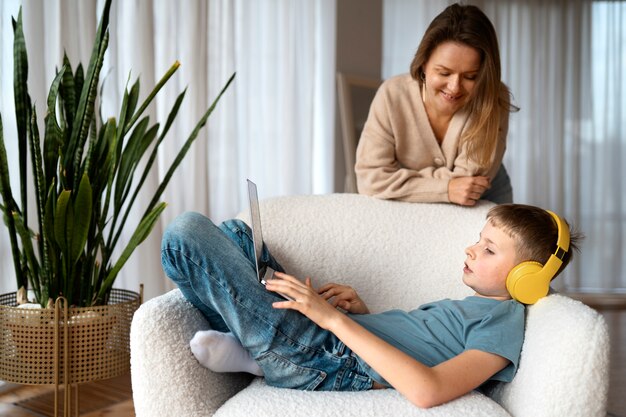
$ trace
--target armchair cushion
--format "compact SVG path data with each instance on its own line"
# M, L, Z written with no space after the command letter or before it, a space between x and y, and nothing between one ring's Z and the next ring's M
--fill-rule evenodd
M264 383L262 378L257 378L245 389L226 402L216 413L214 417L267 416L283 415L293 417L324 416L359 417L368 416L437 417L462 417L473 416L496 417L510 417L511 415L500 406L477 392L473 392L447 404L429 409L421 409L411 404L395 390L379 390L360 392L316 392L280 389L268 386Z

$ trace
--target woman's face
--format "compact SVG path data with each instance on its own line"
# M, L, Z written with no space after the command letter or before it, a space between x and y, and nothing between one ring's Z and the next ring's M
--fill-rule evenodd
M441 44L434 49L430 57L424 66L425 81L424 102L429 113L434 112L439 116L451 116L467 103L475 86L481 63L479 51L472 47L460 43L449 41Z

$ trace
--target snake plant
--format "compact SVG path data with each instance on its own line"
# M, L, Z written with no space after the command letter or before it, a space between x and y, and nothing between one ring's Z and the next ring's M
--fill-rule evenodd
M129 214L156 158L158 149L176 117L186 92L178 95L163 126L152 122L142 113L181 64L175 62L140 105L140 80L125 89L119 116L97 120L95 103L98 92L100 73L109 38L108 23L111 0L107 0L98 27L88 68L85 74L81 63L74 70L66 56L49 89L43 136L39 132L37 115L28 92L28 62L20 9L17 20L13 19L14 41L14 88L17 137L19 160L20 198L12 191L1 114L0 121L0 209L8 229L18 289L23 293L30 288L38 303L44 307L59 296L65 297L72 306L86 306L106 304L116 277L137 246L149 235L166 205L159 200L169 181L235 75L231 76L215 100L199 121L179 151L137 225L131 238L115 259L114 252L120 242L121 231L126 227ZM27 192L30 187L35 193L36 218L28 219ZM28 157L32 171L29 185L27 176ZM144 158L148 158L141 169L139 162Z

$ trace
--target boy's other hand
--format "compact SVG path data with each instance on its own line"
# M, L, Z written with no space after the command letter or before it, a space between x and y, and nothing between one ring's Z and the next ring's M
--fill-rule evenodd
M352 287L333 283L329 283L324 285L317 290L320 295L332 305L340 308L350 313L357 314L367 314L370 312L367 306Z

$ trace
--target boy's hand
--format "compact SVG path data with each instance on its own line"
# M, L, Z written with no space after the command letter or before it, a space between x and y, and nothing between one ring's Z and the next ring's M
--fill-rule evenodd
M318 292L321 296L335 307L338 307L348 312L355 314L368 314L370 311L363 301L352 287L341 285L333 283L329 283L319 288Z
M298 311L310 319L324 329L330 329L333 322L339 316L344 315L318 294L311 284L311 279L307 277L304 283L293 276L283 273L275 272L275 276L279 279L273 279L266 282L266 289L275 292L289 296L294 301L279 301L272 304L273 307L279 309L292 309Z

